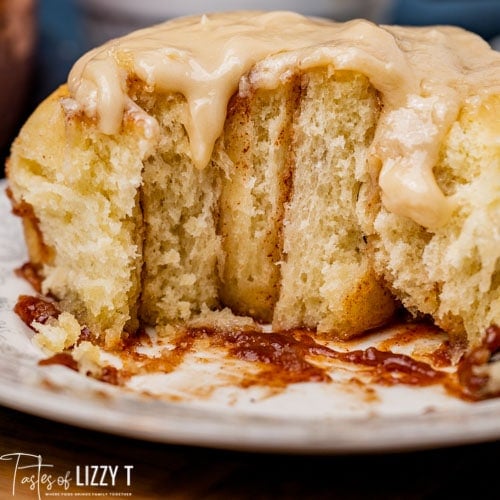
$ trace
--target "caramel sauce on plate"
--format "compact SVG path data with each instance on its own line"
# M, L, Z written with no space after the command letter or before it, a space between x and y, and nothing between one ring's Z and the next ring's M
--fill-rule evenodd
M20 317L25 324L31 328L34 321L35 322L44 324L51 318L56 318L59 316L60 312L55 303L44 298L26 295L20 295L13 311Z
M41 366L56 365L60 365L65 366L75 371L78 371L78 364L70 354L65 352L57 353L52 356L48 358L43 359L39 361L39 365Z
M484 396L484 390L488 383L488 374L477 370L479 367L483 367L491 361L493 355L500 351L500 327L496 325L492 325L486 330L486 334L481 345L474 349L463 358L458 365L457 370L458 379L460 383L471 396L479 398ZM490 397L500 395L498 392L489 395Z
M314 331L304 329L276 332L243 329L223 330L212 328L180 328L177 335L169 339L170 349L162 349L160 344L156 347L144 329L123 340L119 351L114 351L124 362L124 367L120 369L109 365L103 367L97 379L115 385L125 385L126 381L136 374L170 373L177 369L189 354L199 349L223 352L226 359L240 361L250 369L239 372L239 386L244 388L256 385L278 388L284 388L293 383L331 382L332 369L352 366L369 376L370 383L391 386L400 384L421 387L441 385L450 395L471 401L498 395L484 392L489 377L483 373L476 373L476 369L488 363L493 355L500 350L500 329L497 325L488 328L483 344L463 357L458 364L456 372L442 371L439 367L450 367L455 347L448 341L443 342L429 354L430 363L408 355L394 352L387 347L409 343L419 337L430 338L440 332L435 326L424 323L401 323L392 337L379 343L377 347L370 346L365 349L335 349L321 342ZM44 323L60 314L57 304L46 298L21 295L14 310L29 327L34 321ZM70 350L39 361L41 366L58 364L78 371L78 363L72 358ZM95 337L89 329L84 327L77 343L86 340L96 343ZM140 352L140 348L145 346L159 348L154 356Z

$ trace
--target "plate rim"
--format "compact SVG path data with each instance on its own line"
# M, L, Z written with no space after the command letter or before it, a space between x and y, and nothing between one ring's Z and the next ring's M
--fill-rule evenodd
M168 402L146 397L118 388L112 388L113 394L101 395L102 382L92 381L91 386L78 393L77 405L71 386L65 385L51 389L19 382L0 383L0 404L15 410L74 427L165 444L198 446L238 451L274 453L319 454L351 454L413 451L485 442L500 439L500 399L471 403L461 410L440 410L412 415L382 415L321 417L299 416L289 419L274 415L261 415L239 409L226 410L193 407L184 403ZM43 368L57 377L70 370L64 367L53 366Z

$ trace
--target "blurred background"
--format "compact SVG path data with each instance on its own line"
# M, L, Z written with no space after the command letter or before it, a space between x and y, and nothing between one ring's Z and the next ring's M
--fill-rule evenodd
M173 17L194 13L239 9L294 10L305 14L332 18L340 21L358 17L362 17L381 23L391 23L408 25L452 24L461 26L477 33L500 51L500 0L239 0L0 0L0 177L3 173L4 158L8 155L9 145L22 123L37 104L66 79L69 70L77 58L88 49L109 39L139 28Z

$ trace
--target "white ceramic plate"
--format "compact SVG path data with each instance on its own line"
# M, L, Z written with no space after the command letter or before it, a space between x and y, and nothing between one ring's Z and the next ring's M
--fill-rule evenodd
M398 385L390 387L372 386L351 382L357 375L351 370L337 370L332 383L310 383L292 384L279 392L256 386L245 389L231 383L228 374L239 369L228 360L212 358L206 353L196 353L171 374L139 376L132 379L127 387L121 388L87 378L62 366L40 366L36 363L43 355L31 342L32 333L12 311L19 293L33 293L28 284L14 275L13 270L27 260L19 220L11 215L8 201L3 194L5 183L0 181L1 194L0 199L0 403L8 407L69 424L153 441L246 450L316 453L350 453L418 449L477 442L500 438L500 399L471 404L452 397L439 386L420 388ZM371 338L359 343L370 342L378 340ZM204 354L204 363L196 362Z

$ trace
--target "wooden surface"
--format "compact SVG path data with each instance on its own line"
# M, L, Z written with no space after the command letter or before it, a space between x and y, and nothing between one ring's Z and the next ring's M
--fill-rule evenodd
M318 456L302 456L271 454L255 454L151 443L75 428L0 407L0 498L38 499L36 486L32 492L21 480L30 471L33 475L39 468L18 470L17 478L13 484L14 461L7 459L20 457L19 466L37 463L27 455L41 455L43 472L55 478L69 474L70 484L67 490L56 484L51 491L46 491L47 483L40 484L40 498L105 497L144 499L333 499L383 499L500 498L496 482L500 452L500 442L420 452L378 455ZM92 472L97 466L102 479L102 468L108 465L116 467L116 486L83 486L85 466ZM130 466L130 486L126 484L125 466ZM80 472L78 486L75 474L77 466ZM102 481L111 483L109 474ZM15 485L15 497L11 494Z

